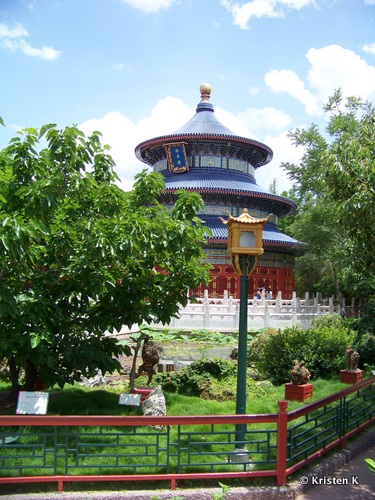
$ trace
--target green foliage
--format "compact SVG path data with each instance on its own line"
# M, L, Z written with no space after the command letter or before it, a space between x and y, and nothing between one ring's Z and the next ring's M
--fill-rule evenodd
M0 359L8 358L14 387L18 389L18 375L23 368L26 374L26 390L32 389L37 371L48 384L74 383L82 372L86 377L93 374L95 369L112 372L120 367L117 356L130 353L129 347L107 337L106 333L136 324L154 321L167 323L188 300L188 291L209 279L209 266L201 266L206 230L194 213L204 203L198 195L181 194L177 201L177 208L170 213L157 199L165 187L161 174L143 172L137 175L133 191L125 194L117 185L118 178L114 170L114 163L97 131L88 137L74 126L59 130L53 125L46 125L39 129L25 129L0 152L0 322L3 334L0 346Z
M366 462L368 467L371 471L375 473L375 461L372 459L368 458L364 460L366 461L364 462Z
M295 359L304 360L313 378L322 377L329 377L338 373L342 369L346 367L346 357L345 350L347 346L352 344L355 334L349 330L342 319L337 315L327 315L316 320L308 330L302 330L298 328L288 328L276 334L261 334L250 344L248 354L248 362L255 365L262 375L273 380L274 384L282 384L290 381L290 372L293 367Z
M354 342L352 347L357 350L360 356L359 362L361 366L367 365L375 367L375 334L369 333L365 333L365 334L358 336Z
M229 362L217 357L213 359L204 359L196 361L184 369L176 372L166 373L158 375L156 381L162 385L163 390L170 392L192 396L201 396L203 392L207 392L208 387L212 385L214 379L222 381L229 377L234 377L236 372L235 366Z
M228 486L220 482L219 483L220 488L221 486L222 491L218 493L213 492L212 495L212 499L215 500L224 500L226 499L226 495L230 490L231 488Z
M362 316L357 323L356 327L360 335L367 334L371 334L375 335L375 295L368 300L368 301L365 307L364 312Z
M357 331L357 336L353 344L353 348L360 354L360 364L364 367L368 366L370 369L374 369L375 365L375 295L368 300L368 301L365 307L364 312L360 319L355 321L354 326Z
M219 332L215 332L204 329L198 329L187 332L182 330L166 328L162 330L155 329L147 325L141 325L140 330L142 332L147 333L153 337L154 341L159 342L177 342L186 343L184 342L195 343L210 344L214 345L221 344L237 344L237 340L235 336L231 334L227 334Z
M158 374L156 378L156 383L159 383L165 391L175 394L181 394L187 396L193 396L218 401L235 401L236 397L237 379L237 369L235 365L228 361L218 358L208 358L196 361L187 367L179 371L167 373ZM247 385L247 394L248 398L256 398L264 394L264 389L260 387L248 376Z
M282 165L293 182L293 191L297 198L299 209L288 231L295 237L307 243L308 248L296 267L298 290L298 294L315 289L327 294L334 292L338 297L342 294L349 298L358 296L363 297L373 294L375 289L375 216L374 165L375 151L375 111L372 104L353 97L344 100L339 89L329 100L324 110L327 114L328 125L326 132L320 132L314 123L306 130L298 129L289 133L294 145L303 151L301 162L297 165L286 163Z
M199 375L207 376L205 375L211 376L220 381L225 379L236 375L236 368L231 362L224 360L220 358L215 358L211 359L201 359L193 363L190 367L193 372Z

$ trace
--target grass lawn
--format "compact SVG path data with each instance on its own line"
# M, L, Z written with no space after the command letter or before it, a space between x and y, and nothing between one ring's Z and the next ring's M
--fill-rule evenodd
M67 386L63 389L56 387L49 389L50 395L47 415L142 415L141 407L132 407L119 405L119 394L129 392L128 383L99 388L89 388L79 385ZM207 400L197 397L190 397L177 394L165 393L167 409L167 415L204 415L235 414L235 401L217 401ZM285 385L280 386L263 386L263 395L247 398L247 414L277 413L277 400L284 399ZM295 409L322 398L348 386L340 382L338 377L330 380L319 379L312 381L314 390L312 398L307 400L303 403L292 401L288 401L288 410ZM15 406L9 406L1 405L0 414L7 415L15 413ZM4 395L9 389L9 385L0 381L0 390ZM142 376L139 380L139 386L143 385L146 379Z

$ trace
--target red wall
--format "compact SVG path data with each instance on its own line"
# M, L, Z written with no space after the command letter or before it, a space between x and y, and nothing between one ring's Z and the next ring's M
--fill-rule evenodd
M273 296L274 298L280 290L284 299L291 299L293 291L295 290L295 279L293 270L288 268L266 267L258 266L250 276L248 289L249 297L253 297L258 287L265 286L266 289L271 286ZM240 290L240 281L238 276L233 270L232 265L214 265L214 269L211 272L211 281L208 286L200 286L195 292L198 297L203 297L204 292L207 288L209 297L216 298L222 298L225 290L234 298L239 298Z

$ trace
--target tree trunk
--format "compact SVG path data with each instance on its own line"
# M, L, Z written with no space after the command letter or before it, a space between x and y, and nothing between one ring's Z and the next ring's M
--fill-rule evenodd
M33 362L29 360L26 361L25 378L25 382L24 389L27 391L34 391L35 389L35 384L38 373L37 369Z
M13 355L8 359L8 364L10 373L11 383L11 390L8 399L9 403L11 400L12 402L17 400L18 394L20 388L19 381L19 373L20 369L21 368L17 367L16 362Z
M145 336L142 332L138 338L138 339L133 338L135 337L130 337L130 339L136 343L136 346L131 348L135 351L134 352L132 366L129 377L130 387L131 390L134 390L134 384L136 369L136 365L138 353L140 349L142 341L145 339Z

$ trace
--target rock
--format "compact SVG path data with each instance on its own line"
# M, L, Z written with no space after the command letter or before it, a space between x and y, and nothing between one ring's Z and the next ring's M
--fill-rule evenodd
M272 382L268 380L263 380L265 381L261 381L257 382L257 386L264 388L272 388L273 386Z
M160 385L159 384L150 394L143 403L142 406L143 416L166 416L166 405L165 398ZM164 426L153 426L151 427L157 430L162 430Z
M103 376L101 370L97 370L95 376L90 378L86 378L82 375L81 378L80 383L88 387L102 386L107 385L108 382L105 376Z

